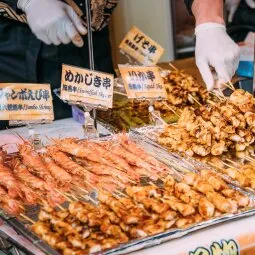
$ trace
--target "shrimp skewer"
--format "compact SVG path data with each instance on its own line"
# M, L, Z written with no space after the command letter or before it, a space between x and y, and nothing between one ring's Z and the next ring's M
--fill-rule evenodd
M21 191L20 189L17 181L9 168L3 165L4 164L0 162L0 185L1 185L7 189L8 193L11 198L16 198L20 196L21 195Z
M8 213L12 215L18 215L22 211L21 208L23 207L21 203L16 200L12 199L2 187L0 185L0 201L2 204L4 210Z
M72 180L72 176L62 168L57 165L52 158L46 155L43 155L42 157L45 164L48 169L53 177L59 182L62 184L66 184L71 182Z
M69 174L82 176L85 177L88 182L93 184L97 182L97 176L90 172L85 168L80 165L76 162L74 161L63 152L58 149L59 148L53 147L52 146L47 148L47 151L54 161L69 173Z
M25 145L20 145L19 148L20 155L22 156L22 162L28 167L30 171L34 172L37 176L46 181L50 183L54 183L54 179L51 175L49 171L43 162L41 157L40 156L37 152L33 150L31 145L27 143L23 144Z

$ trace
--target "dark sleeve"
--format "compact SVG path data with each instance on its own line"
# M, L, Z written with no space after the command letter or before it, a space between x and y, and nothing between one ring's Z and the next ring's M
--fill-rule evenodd
M192 9L191 11L192 5L194 0L184 0L185 3L188 11L189 11L190 14L192 14Z

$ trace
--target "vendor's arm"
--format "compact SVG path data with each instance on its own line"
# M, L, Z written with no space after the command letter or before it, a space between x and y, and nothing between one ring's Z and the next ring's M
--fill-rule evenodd
M197 0L189 1L187 0L186 2L196 19L196 28L195 32L196 36L196 63L206 84L208 89L212 90L215 86L219 86L223 83L228 82L234 75L239 63L239 48L227 34L223 16L223 0ZM210 69L210 66L215 68L217 76L215 80Z
M58 0L17 0L17 7L21 10L26 14L27 22L32 31L38 39L42 41L47 44L52 44L57 45L62 44L67 44L72 41L76 46L81 47L83 46L83 42L81 34L86 34L86 29L83 25L81 20L75 12L72 7Z

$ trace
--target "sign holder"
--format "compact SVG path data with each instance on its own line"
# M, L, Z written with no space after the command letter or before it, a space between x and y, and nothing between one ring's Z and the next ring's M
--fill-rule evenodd
M63 102L68 104L72 106L76 106L80 108L84 111L85 122L83 126L85 137L86 138L95 138L99 137L99 134L97 130L97 110L107 110L104 106L98 105L92 105L85 103L81 101L65 100L61 98L60 93L60 89L55 89L54 92ZM84 0L85 4L86 13L87 29L88 53L89 51L89 69L93 71L95 70L94 57L93 39L92 30L92 24L91 11L90 0Z

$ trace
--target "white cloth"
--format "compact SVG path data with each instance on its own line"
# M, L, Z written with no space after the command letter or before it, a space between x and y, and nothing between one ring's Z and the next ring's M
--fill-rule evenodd
M84 35L87 31L83 25L81 20L70 6L58 0L19 0L17 6L26 13L28 25L29 25L32 31L36 36L40 40L47 44L52 44L57 45L62 44L67 44L72 41L77 47L83 47L83 40L80 34Z
M234 15L241 1L242 0L225 0L225 4L227 9L229 13L228 18L228 22L230 22L230 24L233 20ZM245 0L245 1L249 7L254 9L255 7L255 0Z
M195 30L196 38L196 63L205 82L208 90L212 90L219 87L223 83L229 82L234 75L239 63L239 59L240 49L238 45L230 38L226 32L226 29L224 25L216 23L205 23L197 26ZM211 71L210 66L215 68L217 76L215 81L213 75Z

